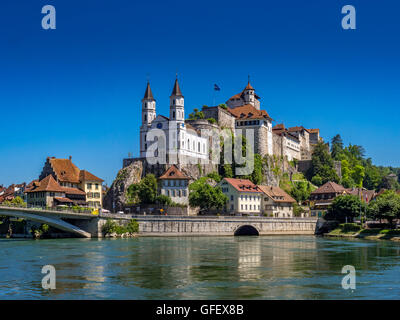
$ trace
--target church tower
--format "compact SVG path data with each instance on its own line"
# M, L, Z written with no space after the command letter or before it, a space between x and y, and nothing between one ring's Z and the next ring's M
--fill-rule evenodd
M178 125L185 122L184 121L185 117L184 112L184 97L181 92L178 81L178 78L176 78L173 90L170 97L170 121L176 121Z
M156 118L156 102L154 98L150 87L150 83L148 81L144 96L142 100L142 124L140 128L140 156L145 157L148 146L146 140L146 135L151 126L152 121Z

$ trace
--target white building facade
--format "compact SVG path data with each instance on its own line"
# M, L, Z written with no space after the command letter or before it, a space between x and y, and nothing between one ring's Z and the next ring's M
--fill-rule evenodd
M178 79L176 79L172 93L170 97L170 111L169 118L156 114L156 102L153 96L149 83L148 83L142 103L142 124L140 128L140 157L148 159L154 157L167 157L169 160L182 158L182 156L194 159L208 159L209 152L208 137L201 137L199 133L193 128L185 124L184 96L182 94L179 86Z

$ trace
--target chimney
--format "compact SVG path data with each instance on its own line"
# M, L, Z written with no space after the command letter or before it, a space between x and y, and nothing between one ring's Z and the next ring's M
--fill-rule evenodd
M70 160L72 160L72 156L70 154L69 159Z

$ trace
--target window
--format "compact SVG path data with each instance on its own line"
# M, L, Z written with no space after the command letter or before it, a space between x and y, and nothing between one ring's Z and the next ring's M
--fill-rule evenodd
M186 190L182 190L182 194L185 198L186 196Z
M200 152L200 142L198 142L198 152Z
M245 210L247 210L247 205L245 205Z
M233 195L231 195L231 201L233 201Z
M99 186L100 185L96 183L95 185L95 189L98 190Z
M243 204L241 204L241 210L243 210Z
M92 184L91 183L87 183L87 189L91 189L92 188Z
M171 118L175 119L175 111L173 111L173 117Z

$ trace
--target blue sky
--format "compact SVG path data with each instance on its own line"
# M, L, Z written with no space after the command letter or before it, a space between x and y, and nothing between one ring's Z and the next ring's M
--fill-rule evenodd
M339 132L345 142L363 145L375 164L400 166L400 131L398 127L400 116L400 63L399 20L400 5L394 1L340 1L336 0L274 1L152 1L2 0L0 4L0 184L27 182L38 177L47 156L66 158L71 154L74 163L111 183L129 152L138 155L141 103L148 75L157 103L157 113L168 115L170 94L177 71L185 99L186 115L198 106L213 104L213 83L222 87L215 102L221 103L242 90L250 73L252 84L262 99L262 106L278 123L284 122L286 126L302 125L311 128L319 128L326 141ZM341 7L347 4L355 5L357 15L357 30L341 29ZM41 25L41 8L48 3L56 7L57 30L42 30Z

